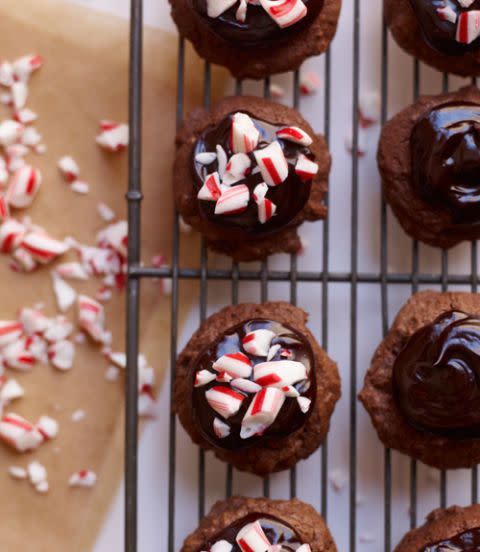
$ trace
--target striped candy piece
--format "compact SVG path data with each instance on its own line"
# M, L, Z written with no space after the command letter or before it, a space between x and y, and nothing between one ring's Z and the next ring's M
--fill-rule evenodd
M308 147L313 143L312 138L304 131L298 127L293 126L289 127L286 127L277 131L276 134L278 138L292 142L301 145Z
M242 421L240 435L241 439L247 439L253 436L262 434L275 420L285 400L285 395L282 390L272 387L265 387L257 393L250 404Z
M292 385L306 378L307 376L306 367L300 362L288 360L280 360L261 363L257 364L254 368L254 381L263 387L272 387L281 388Z
M281 146L278 141L274 141L266 147L254 152L255 157L263 178L266 183L271 186L276 186L282 183L287 179L289 171L287 162Z
M284 28L291 26L295 24L307 15L307 8L302 0L259 0L262 6L268 14L275 22L279 27Z
M245 397L241 394L233 390L229 387L219 386L215 386L206 391L205 395L208 403L212 409L224 418L227 419L238 412Z
M232 120L230 142L230 147L233 153L249 153L255 150L258 144L260 137L260 133L253 121L247 114L238 112L233 115Z
M241 352L223 355L213 363L213 369L219 372L225 372L233 378L250 378L252 371L252 364L248 358Z

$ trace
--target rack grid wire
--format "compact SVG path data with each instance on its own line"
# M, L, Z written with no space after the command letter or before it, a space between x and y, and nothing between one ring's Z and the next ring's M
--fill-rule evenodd
M471 274L449 274L448 251L442 251L441 273L419 273L419 243L412 239L412 261L411 272L388 272L388 211L383 197L381 203L380 222L381 228L380 273L358 272L359 174L359 119L360 37L360 0L353 0L353 82L351 116L353 132L351 166L351 255L349 272L329 272L330 231L328 218L323 221L322 268L318 271L297 271L297 255L290 255L289 271L269 270L268 260L262 262L260 270L243 270L233 261L230 270L208 268L208 251L202 240L199 270L179 267L179 213L174 216L171 266L159 268L141 266L141 240L140 231L142 194L141 190L142 54L143 0L131 0L129 115L130 122L129 185L127 195L129 224L126 346L127 354L125 448L125 552L137 552L137 485L138 455L137 366L140 308L139 291L141 278L171 278L171 392L172 396L177 351L179 283L182 279L200 281L199 309L201 322L206 318L208 281L231 281L231 303L238 303L240 281L260 282L261 302L268 300L269 282L287 282L290 286L290 302L297 304L297 283L302 282L316 282L321 285L322 347L328 348L328 327L326 323L329 297L329 283L350 283L350 402L349 509L348 518L349 552L357 550L357 355L358 283L380 285L382 330L385 336L389 327L388 304L389 285L409 284L413 294L423 284L439 285L446 291L450 285L469 285L474 293L478 289L477 256L477 242L471 242ZM176 418L171 412L169 421L168 552L175 552L175 478ZM391 552L392 480L392 463L391 450L384 451L384 551ZM381 40L381 124L387 120L388 83L388 31L383 21ZM178 127L183 119L185 54L185 40L180 38L178 48L178 68L176 116ZM331 54L328 50L325 55L324 78L325 83L323 132L328 143L330 138L331 82ZM409 508L410 528L417 527L417 461L410 460ZM327 519L328 507L327 475L328 471L328 438L321 448L321 513ZM199 491L198 496L198 519L205 514L205 452L199 449L198 456ZM211 97L211 70L209 62L204 63L204 105L209 108ZM418 98L420 87L420 64L415 60L413 67L413 99ZM447 472L443 471L439 482L440 506L447 505ZM475 466L471 471L471 502L478 502L478 472ZM299 70L292 73L294 90L293 107L299 108ZM232 496L233 470L229 464L226 474L226 497ZM289 481L290 497L296 497L296 468L291 468ZM268 476L263 479L263 492L268 498L270 491L270 481ZM264 79L264 97L269 97L270 79ZM242 81L236 81L235 93L242 94ZM443 75L443 90L448 92L449 78ZM328 208L328 193L325 200Z

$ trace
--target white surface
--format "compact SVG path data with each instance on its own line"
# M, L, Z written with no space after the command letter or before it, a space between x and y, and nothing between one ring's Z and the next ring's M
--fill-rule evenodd
M332 78L331 147L334 162L330 182L331 198L330 221L330 270L350 271L351 158L345 151L345 139L351 128L353 0L345 0L338 33L332 48ZM160 395L158 419L148 425L140 446L139 495L139 552L165 552L167 548L168 449L168 380ZM342 376L343 396L334 414L329 441L329 471L348 475L349 448L350 376L350 285L333 283L329 288L329 352L338 361ZM358 420L358 496L357 532L358 550L383 551L383 450L362 407L357 404ZM375 127L367 136L367 155L359 163L359 270L377 272L380 268L380 187L374 157L379 128ZM177 431L176 494L176 545L178 550L182 540L197 524L197 494L198 452L180 427ZM361 1L361 91L380 90L381 66L381 0ZM358 289L359 322L358 327L357 379L359 388L372 354L382 335L379 285L359 284ZM412 101L413 62L389 40L390 69L389 90L389 115L394 113ZM408 528L409 482L409 460L393 452L392 475L393 479L392 540L394 545ZM348 551L348 483L339 493L329 483L328 496L328 520L340 551ZM320 508L320 453L298 465L298 496ZM411 269L410 242L389 213L389 270L406 272ZM121 551L123 534L122 489L100 536L95 552ZM437 474L419 465L418 478L418 521L439 504ZM299 269L321 270L322 223L304 225L301 232L309 246L305 255L298 260ZM312 331L320 338L321 285L315 283L298 285L298 304L310 311ZM225 466L207 454L207 511L214 500L225 497ZM470 475L467 470L448 475L448 503L468 503L470 495ZM145 0L146 21L151 24L171 28L166 0ZM301 110L316 129L323 129L323 95L321 91L316 97L302 99ZM230 288L228 283L214 282L209 284L209 314L229 302ZM234 473L234 492L250 495L261 494L261 483L256 477ZM450 253L451 272L470 272L469 246L464 244ZM128 15L128 0L77 0L88 6ZM410 293L409 286L390 285L388 294L390 319ZM421 92L441 92L441 76L430 69L421 67ZM440 253L421 245L421 271L440 271ZM288 498L288 473L272 476L272 498ZM240 300L259 300L259 284L241 283ZM289 299L289 284L276 283L269 286L269 299ZM191 315L189 327L179 343L179 349L198 323L198 311ZM270 260L269 267L289 268L289 258L281 257ZM323 58L308 61L307 65L323 75ZM458 86L460 79L451 79L451 89ZM260 86L249 85L254 92L261 93ZM368 535L373 535L375 540L365 544ZM291 88L292 78L282 80Z

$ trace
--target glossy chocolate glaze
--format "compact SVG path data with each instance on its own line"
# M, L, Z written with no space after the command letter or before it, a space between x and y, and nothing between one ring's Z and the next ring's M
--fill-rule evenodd
M394 363L393 374L394 390L399 407L410 423L419 429L454 438L480 438L480 317L455 311L449 311L440 316L430 324L426 325L411 336Z
M236 541L236 537L242 528L251 523L259 521L264 532L272 545L277 544L282 545L282 551L288 552L297 550L303 544L295 530L284 522L272 516L267 516L260 513L253 513L238 520L217 534L197 552L209 550L212 545L221 540L225 540L233 545L232 552L242 552Z
M451 538L428 545L419 552L480 552L480 528L477 527L458 534Z
M210 18L207 14L207 0L190 0L192 7L199 15L204 23L214 33L233 45L238 45L244 47L270 47L287 40L292 36L305 30L317 17L323 8L324 0L303 0L307 8L307 15L291 27L282 28L272 19L261 5L248 4L246 21L242 23L236 19L236 12L240 2L235 3L232 7L216 18Z
M475 0L472 5L467 8L462 8L458 0L410 0L410 3L419 21L426 42L434 49L443 54L452 56L464 54L466 52L478 50L480 43L479 38L467 45L457 42L456 37L456 31L457 27L456 23L444 20L437 14L437 9L447 6L453 10L458 15L463 12L480 9L480 0Z
M266 235L287 227L302 209L310 197L311 181L303 181L295 174L295 165L299 155L304 154L312 160L316 160L309 148L284 140L278 140L282 147L289 166L289 175L285 181L277 186L269 187L266 197L272 201L278 207L274 217L262 225L258 219L258 207L252 197L254 188L264 180L260 173L251 174L234 185L245 184L250 190L250 200L246 210L241 213L232 215L214 215L215 203L210 201L199 201L199 211L204 218L221 226L222 230L226 230L225 238L246 234L259 235ZM222 145L229 159L233 153L230 147L231 114L217 126L207 128L199 138L196 143L192 160L195 183L199 191L207 175L218 170L217 161L209 165L201 165L195 161L195 155L200 152L211 151L215 152L217 144ZM257 149L264 147L274 140L276 131L287 125L273 125L255 118L249 114L257 127L261 132L261 137ZM257 167L254 156L251 152L249 156L252 162L252 167Z
M191 379L194 419L198 429L204 438L217 447L231 450L235 450L257 444L260 440L285 438L302 427L312 410L316 394L315 363L313 352L307 339L292 328L270 320L257 319L244 322L227 330L213 343L208 345L206 349L192 362ZM276 336L270 345L280 344L281 348L271 360L285 360L279 355L282 348L289 349L294 355L289 359L303 363L307 369L308 379L297 383L293 386L304 396L312 399L312 406L306 414L302 413L297 402L296 398L287 397L275 421L265 432L262 436L254 436L244 440L240 436L241 423L250 403L254 397L253 393L242 393L234 389L246 397L242 403L240 410L226 421L231 428L230 436L220 439L216 436L213 430L213 422L216 417L221 418L210 406L206 400L205 393L209 388L216 386L226 386L231 388L228 384L215 381L200 387L194 388L195 373L202 369L213 371L212 365L221 355L243 352L250 360L253 366L266 361L265 357L256 357L245 352L242 347L242 339L247 333L260 329L268 329L274 331Z
M435 108L424 115L416 123L411 135L412 183L418 194L428 202L450 212L454 223L460 225L470 225L480 222L480 104L453 102Z

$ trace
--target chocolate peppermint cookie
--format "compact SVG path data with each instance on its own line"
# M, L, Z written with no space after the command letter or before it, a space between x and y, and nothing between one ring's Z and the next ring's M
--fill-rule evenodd
M173 18L177 25L181 35L190 40L200 56L214 63L227 67L235 77L242 79L249 78L258 79L276 73L297 69L307 57L324 53L335 34L342 0L170 0Z
M178 358L175 386L175 408L183 425L195 443L206 449L212 449L219 458L232 464L239 469L263 475L289 468L315 451L321 444L328 431L330 418L340 394L340 382L336 365L319 346L306 326L307 316L305 312L285 302L272 302L260 305L246 304L228 307L206 320L194 335Z
M384 0L384 10L387 23L396 41L405 51L431 66L441 71L454 73L463 76L476 76L480 74L480 0Z
M386 124L382 132L378 153L378 161L385 197L404 230L413 237L433 246L448 248L462 241L480 239L480 91L474 86L464 88L455 93L420 98L417 102L398 114Z
M395 552L477 552L480 548L480 504L466 507L453 506L447 509L438 509L429 514L424 525L409 532L395 548Z
M268 551L297 552L336 552L337 548L323 519L313 507L296 499L288 500L274 500L259 498L233 497L227 500L217 502L207 516L202 520L198 529L186 539L180 552L264 552Z
M234 97L223 100L211 112L195 110L185 122L177 138L177 154L174 167L173 187L177 207L185 221L203 234L211 248L231 256L238 261L248 261L260 259L277 252L298 252L302 246L296 230L303 221L314 221L325 217L326 211L323 199L327 189L327 180L330 168L330 156L324 139L313 131L306 121L293 109L255 97Z
M361 393L360 398L371 417L380 439L386 447L396 449L438 469L451 469L474 466L480 462L480 415L478 407L480 400L480 295L461 292L445 293L426 291L414 295L399 312L388 334L375 353Z

